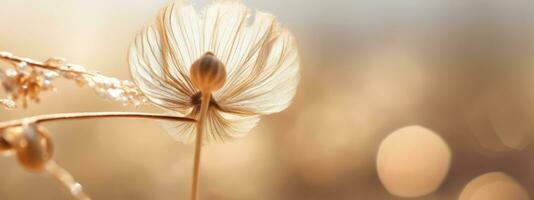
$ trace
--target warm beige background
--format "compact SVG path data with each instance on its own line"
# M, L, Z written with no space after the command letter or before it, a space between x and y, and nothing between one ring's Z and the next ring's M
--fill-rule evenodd
M380 142L390 133L402 127L417 124L433 130L447 142L452 153L450 172L440 188L432 194L414 199L427 200L455 200L469 181L487 172L502 171L516 179L530 194L534 196L534 148L529 143L534 130L534 80L534 5L527 1L473 1L417 0L413 1L339 0L244 0L250 7L273 13L297 36L302 56L302 81L293 105L283 113L265 117L249 136L228 144L208 146L204 152L201 180L201 199L256 200L296 200L401 199L388 193L381 184L376 171L376 156ZM82 121L47 124L57 147L56 159L81 182L94 199L188 199L193 146L176 143L154 122L138 120L88 120ZM69 62L80 64L108 75L129 79L126 57L127 47L142 26L152 21L160 8L167 4L167 0L146 1L138 0L1 0L0 5L0 50L41 60L54 56L66 57ZM0 110L0 120L6 120L46 113L95 111L160 111L149 106L137 109L101 99L90 90L65 81L57 81L58 93L45 93L41 104L32 104L28 110L8 111ZM22 170L11 156L0 159L0 199L70 199L68 192L52 179ZM400 161L399 166L414 164Z

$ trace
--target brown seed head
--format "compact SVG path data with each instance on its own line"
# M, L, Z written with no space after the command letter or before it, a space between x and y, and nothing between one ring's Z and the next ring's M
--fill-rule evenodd
M224 85L226 78L226 72L224 64L211 52L207 52L198 59L193 63L190 70L190 74L191 80L194 86L202 92L210 93L219 89Z
M41 170L48 161L52 159L53 151L53 145L51 139L43 131L43 130L32 123L28 124L24 124L22 129L23 133L22 136L15 145L18 160L21 165L28 170L35 171Z

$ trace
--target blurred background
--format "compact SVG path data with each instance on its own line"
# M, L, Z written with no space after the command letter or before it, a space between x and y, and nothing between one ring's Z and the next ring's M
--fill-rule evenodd
M297 36L302 62L302 79L294 103L284 112L265 117L248 136L227 144L208 145L203 152L201 172L201 199L236 200L347 200L351 199L386 200L406 199L425 200L523 200L534 194L534 146L530 144L534 131L534 23L534 1L473 0L469 1L437 0L360 0L356 1L338 0L242 0L251 8L272 13ZM157 122L134 119L107 119L47 123L56 147L55 160L72 173L94 199L189 199L193 146L173 141ZM154 21L159 9L171 2L167 0L118 0L96 1L74 0L1 0L0 5L0 50L39 60L57 56L120 79L130 79L126 57L128 47L143 26ZM134 108L100 98L90 89L77 87L75 83L59 80L55 84L59 91L43 93L41 104L31 104L28 110L0 111L0 120L4 121L39 114L96 111L135 111L162 112L150 106ZM21 168L13 157L0 157L0 200L36 199L70 199L69 192L47 175L28 172ZM192 1L195 5L204 6L210 0Z

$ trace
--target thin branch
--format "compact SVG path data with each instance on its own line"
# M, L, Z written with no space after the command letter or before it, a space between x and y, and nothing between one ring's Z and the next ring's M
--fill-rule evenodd
M1 81L9 96L8 100L13 101L19 99L22 101L22 108L26 108L28 100L36 102L40 101L39 96L41 92L47 91L55 89L53 86L52 81L59 77L74 81L80 86L87 86L91 88L101 96L111 100L120 102L124 104L130 104L135 106L139 106L149 101L142 91L138 88L136 84L128 80L122 80L112 77L105 76L95 71L91 71L80 65L66 63L65 59L61 58L51 58L43 62L36 61L32 59L15 56L7 52L0 52L0 61L8 63L14 67L8 72L0 73L0 79L6 79ZM11 108L4 105L1 107Z
M60 182L63 186L67 188L72 196L79 200L88 200L92 199L87 195L89 194L85 193L80 183L78 183L70 173L66 170L57 164L55 161L51 160L47 164L45 168L48 173Z
M4 52L0 52L0 60L3 60L12 63L26 63L28 66L33 67L41 68L54 71L69 72L77 73L82 74L94 76L98 74L90 72L75 70L77 69L73 69L72 64L68 64L64 65L67 67L56 66L33 60L32 59L15 56L10 53Z
M87 112L85 113L66 113L56 114L40 115L16 120L8 121L0 123L0 129L3 129L11 127L20 126L24 122L42 123L45 122L67 120L83 119L102 118L141 118L150 119L169 120L191 122L195 122L196 120L191 118L175 116L174 115L156 114L151 113L129 112Z

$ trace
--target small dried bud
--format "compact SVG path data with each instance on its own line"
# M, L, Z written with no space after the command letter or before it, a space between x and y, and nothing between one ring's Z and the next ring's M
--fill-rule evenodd
M47 65L55 67L63 67L66 63L66 59L64 58L56 57L52 57L54 58L50 58L44 62L44 65Z
M35 171L43 169L46 163L51 160L53 152L53 145L51 139L44 133L42 129L38 127L33 123L28 123L23 125L22 130L22 136L15 145L18 160L21 165L28 170Z
M194 86L198 89L203 92L211 92L215 91L219 89L224 85L226 78L226 72L225 67L221 61L211 52L207 52L193 63L190 70L190 74L191 80Z

